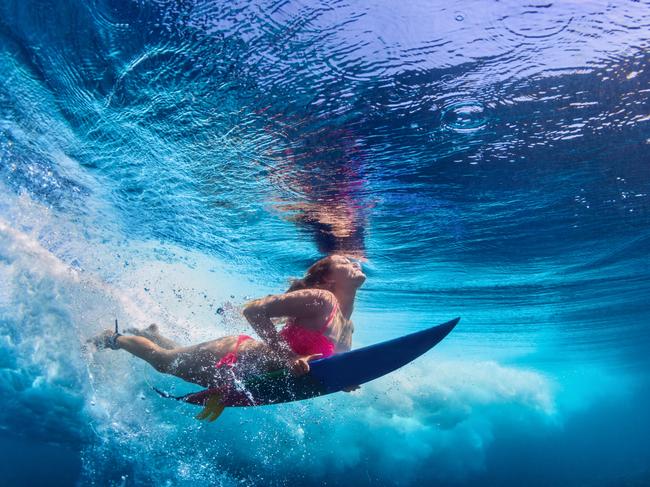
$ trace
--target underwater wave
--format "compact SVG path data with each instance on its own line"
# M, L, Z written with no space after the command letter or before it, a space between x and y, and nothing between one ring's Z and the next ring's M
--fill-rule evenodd
M96 0L90 2L4 1L0 6L0 393L0 450L7 459L4 477L10 485L40 484L57 477L62 485L184 485L202 481L212 485L350 484L369 485L646 485L650 476L648 405L650 254L650 72L648 68L650 2L640 1L527 4L511 1L387 3L236 1L155 2ZM247 410L228 410L215 426L197 424L190 406L169 403L151 392L152 384L185 393L193 387L160 375L123 354L88 350L85 341L118 318L126 326L153 323L182 344L251 331L238 311L247 298L280 292L319 255L341 251L363 259L368 281L358 296L354 347L378 342L462 315L461 326L433 352L403 370L352 393L302 403Z

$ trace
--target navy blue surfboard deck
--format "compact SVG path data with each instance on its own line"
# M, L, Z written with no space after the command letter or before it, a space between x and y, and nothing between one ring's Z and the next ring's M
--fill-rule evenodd
M340 354L310 362L310 375L321 382L325 390L324 394L336 392L348 387L365 383L394 371L407 364L426 352L445 338L457 324L460 318L455 318L449 322L404 336Z
M337 392L349 387L366 383L398 369L412 361L429 350L441 341L453 330L460 318L456 318L443 324L390 340L310 362L310 373L294 378L286 369L244 378L235 383L222 387L202 391L175 398L193 404L204 405L210 396L219 395L221 404L228 407L269 405L306 399Z

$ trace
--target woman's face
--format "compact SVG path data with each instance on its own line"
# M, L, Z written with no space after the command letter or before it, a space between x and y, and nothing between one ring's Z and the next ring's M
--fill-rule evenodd
M332 255L330 258L330 270L328 276L334 283L338 285L342 284L348 286L352 285L355 289L361 286L366 279L366 275L362 272L360 263L357 261L341 255Z

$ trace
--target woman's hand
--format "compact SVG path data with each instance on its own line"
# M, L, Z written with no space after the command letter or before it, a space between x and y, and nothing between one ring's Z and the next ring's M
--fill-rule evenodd
M315 359L321 358L324 355L319 353L305 356L301 356L295 359L289 360L289 370L293 376L298 377L304 375L308 373L310 369L308 362Z

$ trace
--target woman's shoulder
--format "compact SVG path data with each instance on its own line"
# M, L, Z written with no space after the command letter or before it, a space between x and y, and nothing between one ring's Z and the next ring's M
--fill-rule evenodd
M317 288L305 288L286 292L285 295L298 296L311 296L320 297L324 299L337 301L335 295L330 291L325 289Z
M317 319L324 314L332 313L337 307L337 302L335 297L331 292L320 289L304 289L287 292L283 294L271 295L255 300L245 304L243 310L244 317L252 317L258 314L263 314L270 318L277 317L315 318Z
M288 295L299 296L303 298L312 299L314 304L318 304L323 305L330 307L338 307L338 301L335 295L330 291L323 289L313 288L305 289L293 291L286 293Z

